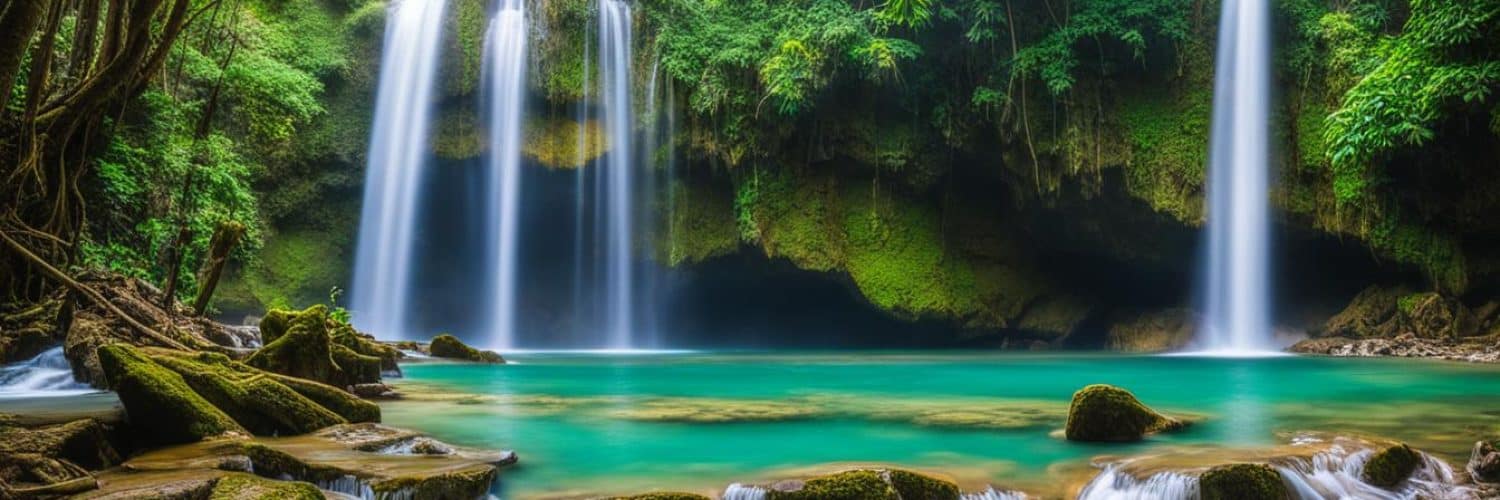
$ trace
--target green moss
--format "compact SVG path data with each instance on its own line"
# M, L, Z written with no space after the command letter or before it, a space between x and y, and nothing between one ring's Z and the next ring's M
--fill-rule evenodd
M1371 456L1365 464L1362 477L1365 482L1379 487L1388 488L1394 487L1407 479L1422 462L1421 455L1404 443L1383 449Z
M343 418L260 371L216 353L202 353L192 356L174 355L164 353L153 358L156 362L178 373L194 391L231 416L243 427L258 435L299 434L346 422Z
M437 115L430 140L434 154L443 159L460 160L478 157L485 150L485 140L482 136L476 111L465 106L455 106L442 109Z
M180 375L152 361L135 348L120 343L98 348L99 359L110 387L117 393L131 423L141 429L145 438L162 443L184 443L227 434L246 434L245 430L230 417L194 391Z
M472 95L480 81L485 33L488 27L489 17L487 10L489 2L482 0L455 0L447 6L449 17L447 22L446 53L440 60L442 64L441 71L444 96L465 96Z
M538 116L528 117L525 128L522 153L548 168L571 169L581 168L603 155L608 150L607 134L603 133L600 123L596 120L586 120L581 128L578 121L569 119ZM580 128L584 135L583 141L579 140Z
M899 494L902 500L956 500L960 498L960 489L953 483L928 476L904 470L890 470L888 474L890 482Z
M389 496L399 492L412 498L453 499L480 498L487 493L497 474L497 469L492 466L472 466L442 474L419 477L398 477L374 482L371 487L378 498Z
M702 495L692 493L672 492L655 492L629 496L614 497L613 500L711 500L710 498Z
M1105 442L1136 441L1151 433L1177 429L1186 426L1184 422L1164 416L1145 406L1130 392L1120 388L1103 384L1085 386L1074 394L1070 405L1065 431L1066 439L1078 441L1101 441Z
M792 491L783 491L771 490L767 496L767 500L898 500L902 498L895 488L885 480L880 471L870 470L854 470L811 479L805 482L800 490Z
M595 17L591 14L592 1L584 0L551 0L542 4L544 21L548 31L548 36L540 40L539 52L543 55L534 61L535 74L533 78L538 82L543 93L550 102L561 104L576 102L582 100L584 93L584 80L598 83L597 70L591 65L589 75L585 73L584 53L597 51L589 35L594 32Z
M374 403L359 398L341 389L308 380L274 374L269 374L274 379L305 397L330 410L351 423L374 422L379 422L381 418L380 407Z
M429 352L431 356L445 358L487 363L504 363L503 357L491 351L481 351L473 348L463 343L454 336L447 334L442 334L433 338L429 346Z
M1130 158L1125 164L1127 190L1156 209L1184 222L1197 223L1203 219L1202 188L1205 184L1212 100L1212 84L1189 79L1180 84L1144 90L1121 101L1119 114L1121 125L1131 152ZM1184 49L1192 61L1212 67L1211 58L1200 53L1210 50L1196 44L1189 44Z
M353 336L352 328L340 334L346 326L329 319L327 307L315 305L292 315L285 332L252 354L245 362L249 365L272 372L307 379L340 387L363 383L378 382L384 361L379 357L362 354L354 349L380 349L394 363L395 351L385 346L369 347Z
M325 498L317 487L309 483L290 481L278 481L262 478L251 474L233 473L218 479L208 496L209 500L316 500Z
M348 271L345 266L335 264L349 260L339 238L330 238L329 231L309 229L298 229L278 233L266 239L265 244L254 260L243 266L226 280L224 293L217 294L216 308L241 311L296 308L326 300L329 290L345 280Z
M1395 214L1386 217L1364 234L1371 247L1397 261L1414 265L1423 270L1427 276L1440 290L1453 294L1461 294L1468 289L1468 271L1465 257L1458 243L1450 236L1416 223L1400 219Z
M1204 473L1199 479L1200 495L1203 500L1284 500L1290 498L1290 494L1278 473L1267 464L1235 464L1215 467Z
M717 184L707 183L692 183L682 180L673 180L662 203L670 208L666 212L668 219L664 231L658 230L657 244L652 247L663 253L657 258L673 266L696 263L735 251L740 243L732 198L725 188Z

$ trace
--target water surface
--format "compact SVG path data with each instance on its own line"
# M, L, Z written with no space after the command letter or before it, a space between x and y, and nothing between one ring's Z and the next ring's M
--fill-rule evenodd
M1250 359L1136 356L870 352L840 353L516 354L511 365L413 364L398 385L408 399L383 405L387 424L424 430L441 439L464 445L517 450L522 464L502 475L502 493L506 498L550 498L674 489L713 494L731 482L753 482L798 475L851 463L902 466L949 476L969 491L992 485L1048 496L1067 496L1111 457L1174 449L1240 449L1285 445L1300 431L1404 440L1460 466L1473 442L1500 429L1500 369L1490 366L1419 361L1293 357ZM1123 445L1074 444L1058 438L1072 392L1092 382L1125 386L1158 410L1200 420L1186 431Z

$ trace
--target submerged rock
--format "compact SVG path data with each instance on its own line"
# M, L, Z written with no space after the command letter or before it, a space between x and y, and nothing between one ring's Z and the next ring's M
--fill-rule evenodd
M1474 447L1467 465L1467 469L1473 479L1479 482L1493 483L1500 482L1500 454L1495 443L1490 441L1480 441L1475 443Z
M463 343L454 336L447 334L435 336L429 345L430 356L486 363L505 363L504 359L497 353L490 351L480 351Z
M1290 493L1276 470L1266 464L1234 464L1214 467L1203 474L1199 479L1200 496L1202 500L1282 500L1290 498Z
M1140 440L1147 434L1178 429L1187 425L1183 421L1162 415L1145 406L1130 392L1120 388L1103 384L1085 386L1073 395L1065 430L1066 439L1077 441L1115 442Z
M1375 453L1365 464L1361 479L1370 484L1386 488L1392 487L1406 480L1418 468L1422 461L1421 456L1404 443L1388 447Z
M310 483L295 481L277 481L243 473L227 474L216 481L208 496L208 500L251 500L272 499L295 500L320 500L325 497L318 488Z

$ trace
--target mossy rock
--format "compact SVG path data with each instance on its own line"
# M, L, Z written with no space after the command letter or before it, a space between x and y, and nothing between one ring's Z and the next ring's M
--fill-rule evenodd
M1290 493L1277 471L1265 464L1234 464L1215 467L1207 471L1199 478L1200 496L1203 500L1284 500L1290 498Z
M55 342L48 331L37 328L27 328L16 330L7 330L0 327L0 364L6 364L25 360L34 357L42 352Z
M453 499L453 500L481 498L487 494L498 473L496 467L486 465L482 466L471 466L434 476L416 477L399 477L373 482L371 488L377 498Z
M233 473L225 476L217 480L208 496L208 500L318 500L324 498L320 490L310 483L291 481L278 481L242 473Z
M23 454L33 454L55 459L61 459L94 470L105 468L120 463L122 458L112 442L108 429L91 417L60 424L29 428L5 425L0 425L0 456Z
M262 339L271 339L247 359L246 363L257 368L289 376L307 379L339 387L378 382L383 368L395 369L395 360L400 355L396 349L383 345L363 336L347 324L330 319L326 305L314 305L300 312L272 311L267 314L268 322L262 321Z
M379 405L360 398L344 390L316 382L277 374L266 374L295 391L302 396L311 400L337 414L351 423L378 422L382 419Z
M603 155L608 149L607 134L603 133L601 124L596 120L588 120L581 123L572 119L538 116L529 118L525 124L522 151L525 156L548 168L559 169L576 169L581 168ZM585 135L580 139L579 135L580 131Z
M219 436L247 434L246 430L233 419L192 389L181 375L154 362L137 349L123 344L114 344L99 348L98 356L109 387L116 391L131 424L143 431L141 435L157 443L186 443Z
M491 351L480 351L465 344L452 335L442 334L433 338L429 346L429 351L431 356L444 358L486 363L505 363L504 359L498 354Z
M1404 443L1397 445L1391 446L1377 452L1366 462L1362 474L1362 479L1367 483L1384 488L1391 488L1406 480L1420 465L1422 461L1421 455Z
M700 494L677 492L654 492L636 495L615 497L611 500L712 500L711 498Z
M853 470L810 479L804 482L800 489L788 491L772 490L768 492L767 500L901 500L900 494L886 479L882 472L877 470Z
M243 427L258 435L300 434L347 422L344 418L287 386L265 373L216 353L200 353L192 356L158 355L153 360L180 374L192 389L236 420Z
M1127 390L1104 384L1096 384L1082 388L1073 395L1065 431L1067 439L1075 441L1111 442L1136 441L1151 433L1178 429L1187 425L1182 421L1162 415L1148 408Z
M955 483L904 470L890 470L888 474L890 482L900 495L901 500L957 500L960 496L960 491Z

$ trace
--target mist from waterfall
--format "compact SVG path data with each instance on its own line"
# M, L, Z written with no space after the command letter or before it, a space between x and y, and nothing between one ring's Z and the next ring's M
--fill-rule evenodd
M522 125L521 117L524 110L528 34L523 0L504 0L490 22L484 45L484 79L486 83L488 142L488 186L489 222L486 226L486 243L489 250L491 287L490 320L491 346L503 349L515 348L516 302L521 195L520 184Z
M409 308L416 213L424 163L428 155L428 134L445 0L400 0L389 5L368 161L351 296L351 308L356 326L382 338L404 338Z
M605 296L603 330L605 334L605 347L613 349L634 348L634 279L632 243L634 235L635 155L633 145L634 113L631 94L632 32L632 16L629 4L621 0L599 0L599 49L598 53L602 111L609 150L598 166L605 178L603 197L598 206L604 209L604 240Z
M1199 328L1198 345L1206 351L1229 354L1250 354L1269 350L1272 333L1269 303L1269 176L1270 38L1270 9L1268 0L1224 0L1222 8L1217 59L1209 175L1208 248L1203 322Z

